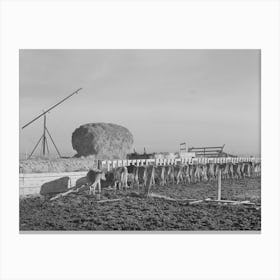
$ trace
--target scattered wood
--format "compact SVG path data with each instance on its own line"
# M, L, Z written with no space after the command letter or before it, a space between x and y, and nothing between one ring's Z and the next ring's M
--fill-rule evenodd
M53 201L57 199L68 195L72 193L76 193L83 189L85 189L89 186L85 185L81 185L83 186L76 188L78 187L74 187L63 193L60 193L50 199L50 201Z
M187 198L183 199L177 199L162 195L154 193L151 193L150 192L149 197L152 197L164 199L170 201L195 201L198 199L191 199Z
M190 201L189 203L190 205L194 204L198 204L199 203L204 202L204 200L196 200L194 201Z
M246 205L256 205L256 204L249 201L242 201L226 200L215 200L208 198L203 201L207 202L222 203L228 203L233 205L237 205L241 204Z
M98 203L111 202L119 201L123 199L121 198L117 199L111 199L101 200L95 201Z
M158 194L154 193L149 193L148 197L151 197L163 199L169 201L183 202L187 202L191 205L201 203L203 202L220 203L235 205L253 205L258 207L256 208L260 209L260 206L255 205L257 204L249 201L248 200L244 201L224 200L220 200L208 198L199 200L197 199L183 198L185 199L177 199L163 195ZM53 201L57 199L68 195L72 193L76 193L84 189L88 188L88 185L83 185L80 187L74 187L63 193L58 194L50 199L50 201ZM124 199L122 198L118 198L116 199L112 199L98 200L95 202L100 203L111 202L120 201ZM138 196L141 197L140 193Z
M151 193L150 192L149 197L152 197L164 199L170 201L176 201L176 199L162 195L157 194L153 193Z

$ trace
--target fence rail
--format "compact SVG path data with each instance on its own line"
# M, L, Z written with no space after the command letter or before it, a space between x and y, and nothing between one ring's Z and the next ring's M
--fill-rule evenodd
M196 158L187 158L165 159L142 159L120 160L102 160L101 163L101 167L103 168L107 168L107 170L111 170L112 168L126 166L133 164L131 165L141 166L153 164L158 165L175 165L180 163L183 164L199 164L216 163L220 164L227 163L253 162L257 163L261 161L261 159L259 158L246 157L242 157L214 158L202 157L198 157Z

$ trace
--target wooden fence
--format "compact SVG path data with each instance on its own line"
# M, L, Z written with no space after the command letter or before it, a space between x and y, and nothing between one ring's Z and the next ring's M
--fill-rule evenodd
M45 183L58 179L62 177L67 176L70 178L70 182L69 187L74 186L75 186L77 179L86 176L87 172L83 171L84 172L74 172L52 173L30 173L28 174L24 173L20 173L19 176L19 195L22 196L31 195L35 195L40 193L41 186Z
M117 167L126 166L133 164L138 166L142 166L151 164L160 165L174 165L179 163L188 164L195 164L218 163L228 163L251 162L260 162L260 158L182 158L180 159L147 159L125 160L106 160L100 161L101 167L107 170ZM62 177L67 176L70 178L70 182L69 187L74 186L79 178L86 176L87 171L82 171L78 172L74 172L52 173L19 173L19 195L22 196L38 194L40 193L40 189L43 184Z
M230 158L208 158L199 157L195 158L187 158L165 159L145 159L123 160L105 160L101 161L101 167L110 170L113 168L118 167L127 166L132 164L137 166L141 166L153 164L158 165L175 165L180 163L183 164L199 164L216 163L220 164L225 163L231 163L250 162L254 162L256 163L261 161L260 158L254 158L250 157L244 158L246 157Z

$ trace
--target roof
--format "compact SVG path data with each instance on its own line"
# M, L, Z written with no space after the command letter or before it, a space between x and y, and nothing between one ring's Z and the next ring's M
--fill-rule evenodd
M233 156L223 152L223 151L225 144L221 146L210 147L204 146L206 147L192 147L188 148L188 152L194 152L198 158L200 156L207 157L222 157Z

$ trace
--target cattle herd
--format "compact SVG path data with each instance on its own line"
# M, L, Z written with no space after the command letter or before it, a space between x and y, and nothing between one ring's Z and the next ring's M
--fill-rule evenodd
M116 167L109 171L97 170L90 170L87 174L85 183L89 185L90 193L95 195L96 187L98 187L98 192L101 193L101 186L106 186L113 189L124 189L136 186L139 190L140 187L144 188L145 193L149 193L152 186L156 184L163 186L167 186L177 184L189 184L201 182L207 182L217 180L220 175L222 179L240 179L248 177L256 177L261 175L261 163L252 161L250 162L240 162L234 163L230 162L226 163L202 163L195 164L183 163L172 165L158 165L150 164L143 166L132 165L119 167Z

